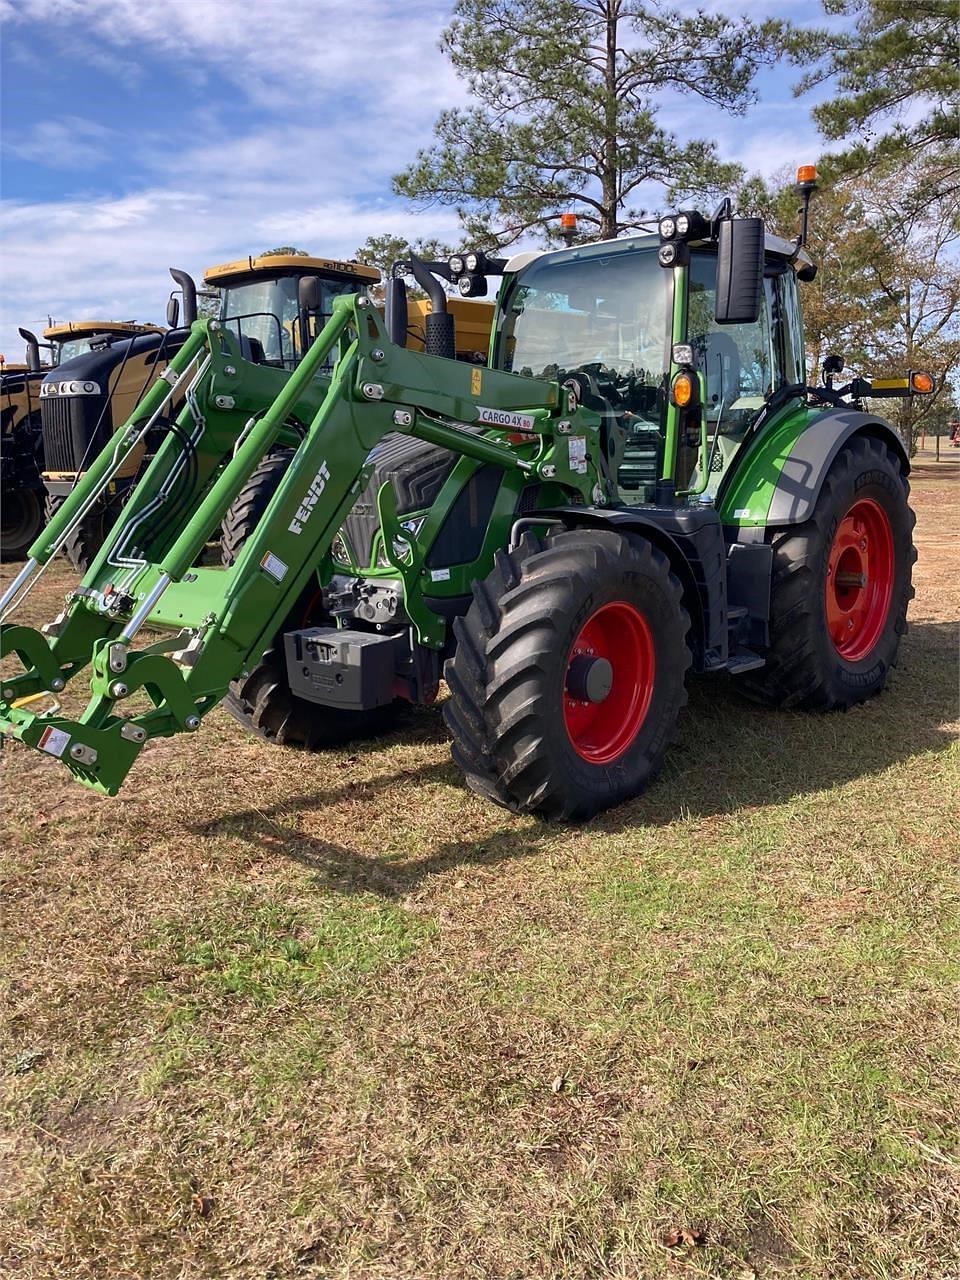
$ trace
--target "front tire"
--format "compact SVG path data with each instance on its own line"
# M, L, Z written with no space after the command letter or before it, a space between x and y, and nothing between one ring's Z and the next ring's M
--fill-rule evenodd
M911 538L916 519L908 503L909 485L892 453L878 440L858 436L845 445L828 472L810 519L803 524L770 531L774 557L771 603L771 643L765 668L740 678L744 691L767 704L809 710L846 709L880 693L896 660L901 639L907 630L906 612L913 595L912 566L917 557Z
M455 622L456 652L444 670L451 695L443 710L453 741L453 756L472 790L514 811L536 813L552 819L583 819L639 794L658 774L686 698L685 677L691 659L686 640L690 619L681 605L682 589L665 556L644 539L593 529L561 533L543 544L528 535L514 552L498 552L492 573L474 588L474 600L466 615Z

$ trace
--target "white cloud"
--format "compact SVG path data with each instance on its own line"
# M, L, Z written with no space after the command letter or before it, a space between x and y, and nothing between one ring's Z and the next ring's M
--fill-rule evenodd
M215 73L235 86L196 113L181 138L145 127L122 142L119 163L145 176L127 195L67 194L60 200L8 202L2 215L5 278L0 296L0 350L19 351L18 325L40 326L49 312L63 319L83 311L158 319L170 284L165 268L177 264L199 275L203 267L284 241L331 255L349 256L373 233L455 236L455 218L447 209L416 215L402 211L390 196L390 176L428 141L435 112L464 94L436 43L451 10L446 0L414 0L403 6L387 0L284 0L284 4L230 0L166 0L161 6L121 0L102 5L82 0L0 0L8 37L28 38L30 22L53 23L65 43L74 31L102 50L101 66L158 57L169 67L173 93L180 73L196 83ZM92 160L104 137L64 121L59 133L44 123L9 146L26 159L66 165L78 153L77 169ZM237 105L246 118L253 103L263 123L237 136Z
M327 198L314 187L302 202L291 192L282 201L269 186L237 202L230 190L199 190L187 187L148 189L126 197L43 203L9 203L0 217L0 230L10 277L4 282L0 350L19 355L22 344L16 327L43 328L48 313L59 319L86 316L161 321L171 284L166 267L184 267L199 280L205 267L282 243L293 243L319 254L349 257L369 235L389 231L412 238L419 235L455 238L455 216L447 210L412 215L384 201L361 205L345 197Z
M113 0L108 4L91 4L89 0L19 0L11 5L8 0L7 20L14 30L18 20L57 24L61 28L77 24L91 40L140 55L148 51L167 57L182 71L214 69L271 111L286 101L310 119L336 95L354 91L362 111L382 111L394 129L416 118L433 115L437 104L464 95L452 70L436 46L452 6L444 0L411 0L406 5L385 0L258 0L164 0L164 4L147 4L140 0Z
M60 200L9 202L2 216L5 280L0 291L0 350L19 351L18 325L42 326L49 311L61 319L81 312L159 320L170 285L166 266L182 266L198 276L204 267L280 243L294 243L315 252L349 257L369 235L387 232L457 239L456 217L444 207L417 214L404 211L390 195L390 177L430 140L432 123L440 109L465 102L466 90L436 46L453 0L170 0L155 5L139 0L0 0L8 48L28 47L32 23L46 23L65 50L75 35L81 48L95 50L101 73L131 84L140 64L159 59L175 95L184 76L194 85L228 81L227 93L212 93L179 137L144 119L129 137L115 121L116 136L64 124L58 136L45 121L11 146L41 162L66 164L87 149L81 168L107 143L116 151L118 170L143 175L121 195L65 191ZM769 173L784 163L783 139L809 127L806 108L791 102L775 117L768 105L735 122L689 98L672 102L665 122L685 137L702 136L709 119L724 155ZM253 106L259 122L238 132L237 119L249 120ZM745 0L754 12L761 0ZM57 74L56 58L45 74Z
M68 114L57 118L38 122L17 138L3 138L3 150L18 157L55 169L82 169L99 164L109 156L108 144L114 132L94 121Z

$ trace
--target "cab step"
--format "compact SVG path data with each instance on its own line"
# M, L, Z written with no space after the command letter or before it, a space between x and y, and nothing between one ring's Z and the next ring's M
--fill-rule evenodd
M729 674L736 675L765 666L766 659L759 654L745 647L741 646L732 651L727 660L726 669Z

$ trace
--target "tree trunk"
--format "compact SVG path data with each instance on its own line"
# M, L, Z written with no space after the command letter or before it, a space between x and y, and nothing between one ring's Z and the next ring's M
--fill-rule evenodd
M616 237L619 231L618 214L618 163L617 148L618 126L617 73L617 39L621 0L607 0L605 11L606 26L604 128L603 156L601 174L601 203L603 207L601 215L600 239L612 239Z

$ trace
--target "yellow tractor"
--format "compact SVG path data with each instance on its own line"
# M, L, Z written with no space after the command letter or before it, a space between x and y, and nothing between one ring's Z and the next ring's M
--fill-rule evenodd
M44 330L44 340L51 353L51 366L39 387L42 452L42 481L45 491L45 516L50 520L116 426L124 422L185 338L153 324L92 320L52 325ZM64 547L69 558L78 567L85 569L119 508L119 500L129 486L120 480L97 510L73 532ZM136 465L130 465L130 482L136 473Z
M23 363L6 363L0 356L0 421L2 425L2 463L0 553L5 561L21 558L44 524L45 486L40 383L49 369L56 369L105 344L143 333L160 333L156 326L138 325L131 322L89 320L48 325L41 340L28 329L19 329L27 347ZM132 411L137 397L120 394L121 419ZM48 358L41 357L41 348Z
M22 559L43 525L43 490L39 460L40 428L38 391L43 369L32 368L28 362L9 362L0 354L0 430L3 436L0 451L0 556L4 561Z
M166 331L150 326L137 326L137 334L120 341L95 342L74 360L48 373L40 390L48 519L56 511L116 427L124 421L182 345L198 312L198 295L227 330L239 339L245 360L292 371L330 316L337 296L369 291L380 282L380 271L362 263L294 254L277 254L243 258L206 269L200 294L188 272L170 269L178 288L168 301ZM84 571L101 545L144 465L164 438L170 422L165 418L142 446L131 452L113 477L105 495L71 531L64 548L73 565ZM465 359L485 358L493 305L452 300L463 337ZM410 302L408 346L421 349L429 302ZM182 401L174 402L169 418L174 417Z

